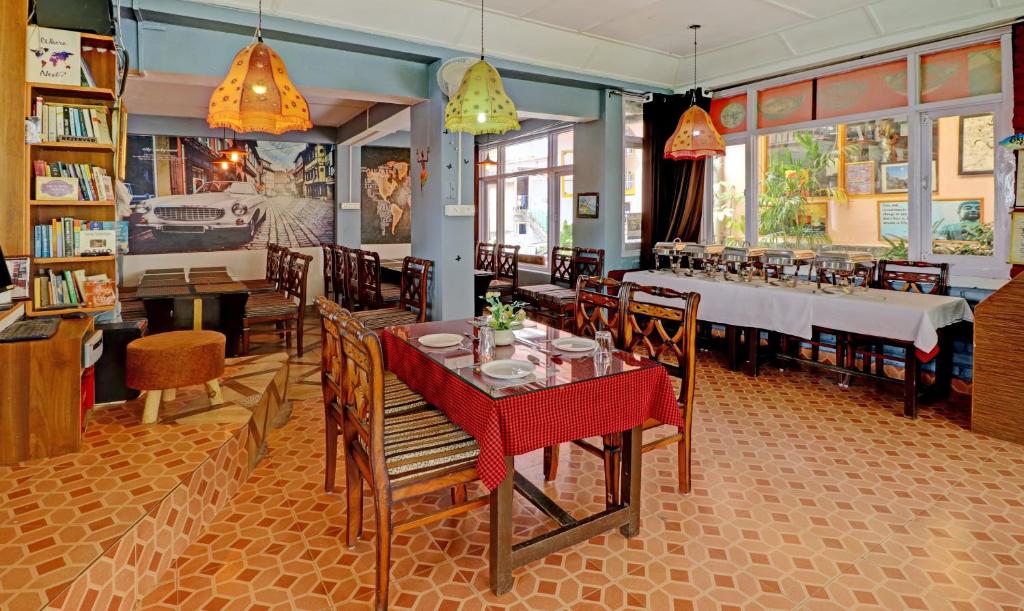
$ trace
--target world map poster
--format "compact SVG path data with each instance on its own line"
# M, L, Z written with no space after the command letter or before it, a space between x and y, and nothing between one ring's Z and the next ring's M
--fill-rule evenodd
M411 198L410 149L391 147L363 147L362 152L361 211L361 243L366 244L398 244L411 242Z

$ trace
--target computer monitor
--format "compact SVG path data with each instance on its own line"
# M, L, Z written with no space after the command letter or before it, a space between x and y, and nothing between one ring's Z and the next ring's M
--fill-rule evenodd
M0 245L0 293L1 293L14 289L14 284L9 271L3 252L2 245Z

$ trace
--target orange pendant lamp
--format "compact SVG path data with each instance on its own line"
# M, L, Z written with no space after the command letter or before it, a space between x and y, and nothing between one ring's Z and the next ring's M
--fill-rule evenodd
M702 26L698 25L690 25L694 33L694 87L691 105L683 114L675 131L666 144L665 149L665 158L674 160L699 159L716 155L723 155L725 151L724 139L715 128L709 114L696 104L697 88L696 66L697 46L697 30Z
M210 127L228 128L240 133L256 131L277 134L292 131L305 131L312 127L307 103L291 81L283 61L275 51L262 41L262 0L259 2L259 19L254 41L240 51L236 55L224 80L215 90L209 102L207 122Z

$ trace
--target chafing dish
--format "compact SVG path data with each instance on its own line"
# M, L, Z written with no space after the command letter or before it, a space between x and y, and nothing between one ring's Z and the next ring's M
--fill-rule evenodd
M776 249L765 249L763 256L763 261L766 265L783 266L799 266L813 262L815 258L815 253L810 250Z
M691 242L684 242L677 238L677 239L671 242L660 242L656 243L652 250L655 256L655 269L659 268L662 257L666 257L672 270L676 270L679 266L680 259L686 255L683 249Z
M725 246L722 252L722 259L729 262L740 263L760 262L765 252L764 248L740 246Z
M817 253L812 267L817 269L817 285L820 290L823 278L832 277L832 283L840 285L844 293L850 293L860 278L860 288L866 290L870 287L875 261L870 253L859 251L829 251Z

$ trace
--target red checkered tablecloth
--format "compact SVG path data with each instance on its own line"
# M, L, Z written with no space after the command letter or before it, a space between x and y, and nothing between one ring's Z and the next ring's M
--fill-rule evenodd
M504 457L518 455L559 443L623 431L642 424L650 417L667 424L681 426L682 418L669 376L663 367L647 360L639 369L495 399L389 331L383 331L382 338L389 369L476 439L480 448L477 469L483 483L490 489L496 488L506 476Z

